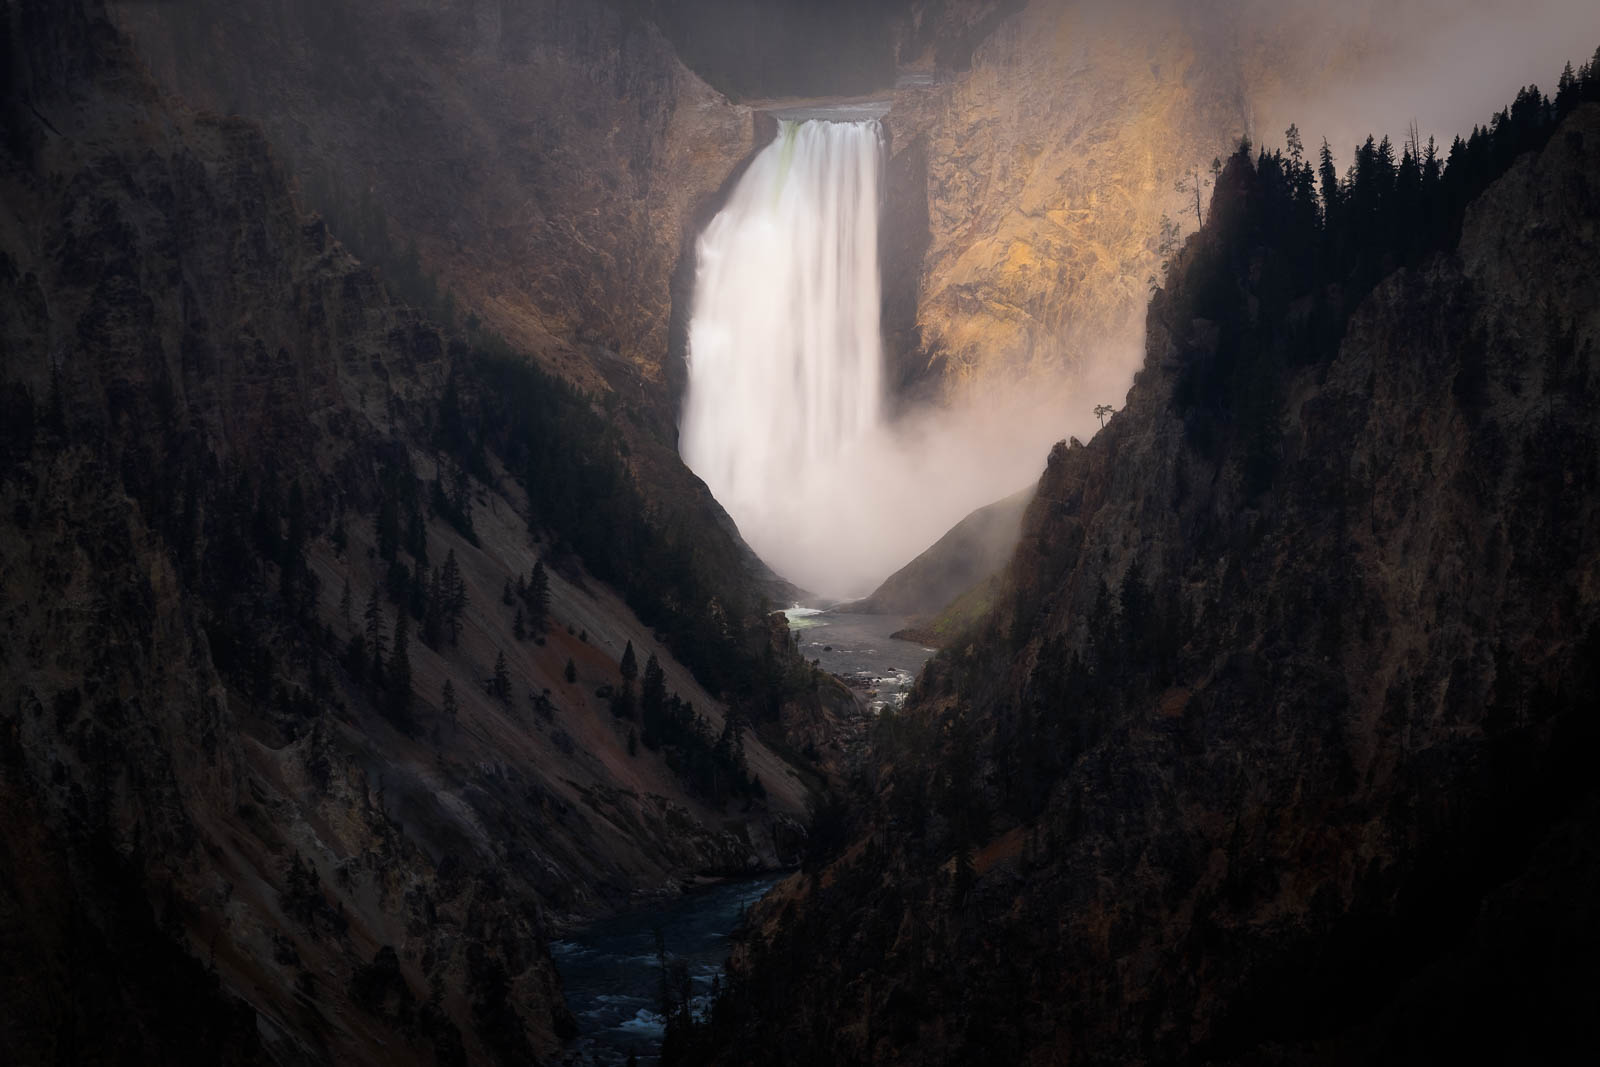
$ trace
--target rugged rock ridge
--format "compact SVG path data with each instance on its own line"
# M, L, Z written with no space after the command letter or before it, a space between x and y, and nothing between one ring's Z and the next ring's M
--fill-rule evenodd
M768 866L796 855L805 790L784 763L748 732L743 753L767 797L731 811L692 790L661 754L630 751L633 721L615 719L599 690L617 687L624 644L660 659L665 689L693 702L715 737L727 711L584 560L532 539L558 502L528 496L491 441L475 461L445 442L451 410L488 410L481 356L401 303L291 198L285 173L256 125L183 109L160 97L98 4L27 1L4 7L5 97L0 165L0 332L6 356L0 391L0 631L0 936L7 974L0 1045L22 1062L111 1058L130 1062L527 1062L551 1055L569 1022L545 945L552 917L592 913L705 872ZM406 601L452 555L467 596L458 640L424 641ZM551 624L543 643L517 639L501 592L547 562ZM767 629L732 576L709 603L678 606L765 645ZM409 622L407 685L371 683L370 625L393 651ZM487 689L503 653L511 689L500 699ZM559 435L582 423L557 403ZM665 534L644 532L638 547L654 551ZM788 664L763 646L769 673Z
M1594 976L1583 962L1600 941L1593 900L1600 883L1600 811L1584 764L1597 732L1600 554L1588 537L1600 499L1596 356L1600 351L1600 106L1585 105L1470 206L1457 250L1387 277L1353 311L1332 358L1293 363L1269 409L1254 408L1248 374L1218 410L1193 408L1191 377L1240 356L1219 323L1185 313L1219 294L1249 311L1272 279L1246 230L1256 179L1247 162L1229 163L1209 226L1192 242L1149 311L1147 360L1121 413L1088 445L1058 445L1041 480L994 615L929 667L906 714L882 722L866 821L834 864L773 897L701 1054L736 1063L741 1048L772 1048L781 1063L1337 1062L1480 1058L1568 1062L1593 1042Z

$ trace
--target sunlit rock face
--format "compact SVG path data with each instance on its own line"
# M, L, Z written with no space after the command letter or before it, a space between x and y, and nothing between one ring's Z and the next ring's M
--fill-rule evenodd
M1203 61L1195 29L1166 4L1141 8L1139 19L1096 11L1103 5L1036 3L1004 19L973 55L970 70L929 91L902 93L891 117L898 150L924 154L928 236L924 257L903 269L921 272L914 329L903 333L894 374L913 391L949 399L992 394L1004 386L1058 384L1068 372L1111 359L1129 367L1136 360L1143 308L1159 263L1163 215L1184 226L1184 200L1173 188L1181 174L1224 149L1245 128L1246 112L1236 82L1223 67ZM1084 418L1095 401L1119 401L1126 378L1084 400ZM1086 428L1063 420L1056 435Z

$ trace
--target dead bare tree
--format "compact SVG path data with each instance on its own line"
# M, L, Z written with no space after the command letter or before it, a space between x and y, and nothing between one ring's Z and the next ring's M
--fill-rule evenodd
M1174 185L1175 192L1193 198L1193 205L1197 221L1197 226L1203 225L1202 206L1202 195L1205 182L1202 178L1198 168L1192 168L1190 173L1179 178Z

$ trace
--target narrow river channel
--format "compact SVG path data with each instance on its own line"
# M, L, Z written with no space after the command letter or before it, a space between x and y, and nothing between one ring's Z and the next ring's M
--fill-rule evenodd
M656 1064L664 1027L658 1010L660 980L655 931L660 929L669 957L686 962L694 983L697 1010L701 1010L729 952L729 937L738 927L743 912L779 880L776 875L727 883L687 894L666 904L598 921L550 947L564 984L568 1005L579 1025L579 1036L568 1046L564 1063L621 1067L632 1052L640 1065Z
M778 875L714 886L656 905L593 923L550 947L580 1032L562 1058L565 1064L623 1067L632 1053L640 1065L656 1064L665 1026L659 1013L660 973L655 934L659 928L670 956L687 964L694 983L697 1010L702 1010L729 952L729 937L737 930L744 910L779 880ZM800 653L861 691L872 713L901 702L932 649L889 636L905 625L903 617L857 615L796 607L786 612L797 635Z

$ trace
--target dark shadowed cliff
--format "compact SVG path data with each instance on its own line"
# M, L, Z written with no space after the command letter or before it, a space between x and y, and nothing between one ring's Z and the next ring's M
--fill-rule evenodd
M1588 764L1600 726L1599 545L1600 399L1600 107L1564 89L1559 128L1550 105L1525 99L1461 151L1461 167L1410 215L1371 189L1408 189L1418 173L1371 186L1365 168L1319 230L1314 197L1292 191L1284 159L1237 155L1223 172L1207 225L1178 258L1149 311L1147 358L1121 412L1088 444L1058 445L1041 480L992 614L930 664L905 712L881 720L853 832L836 835L837 859L770 896L711 1028L682 1036L683 1057L747 1063L752 1048L774 1063L1577 1062L1596 1042L1592 956L1600 944L1600 808ZM1457 214L1482 180L1505 173Z
M545 944L553 923L604 911L705 875L764 869L799 856L806 791L797 774L756 735L819 706L811 673L774 634L734 540L713 522L665 521L643 503L617 409L533 368L513 350L442 326L394 295L381 274L349 253L323 219L299 212L283 167L257 125L164 98L99 4L20 0L3 6L0 166L0 942L0 1047L7 1062L531 1062L550 1056L571 1024Z

